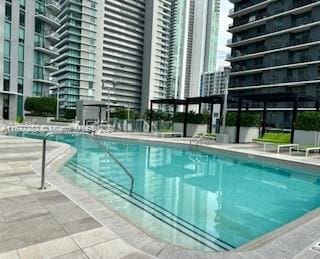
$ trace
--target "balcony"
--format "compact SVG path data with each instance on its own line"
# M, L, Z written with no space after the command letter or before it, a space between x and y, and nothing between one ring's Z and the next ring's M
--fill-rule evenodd
M50 41L54 43L55 43L59 42L60 38L59 39L59 34L55 32L49 31L45 31L45 38Z
M36 18L48 24L53 28L58 28L60 25L60 20L55 16L51 14L47 13L36 13L35 15L35 19Z
M44 67L45 69L51 72L53 72L59 70L58 65L58 64L53 62L50 60L46 61L45 60Z
M60 13L61 9L61 7L59 3L57 2L59 1L53 0L46 0L46 6L53 14L58 15Z
M264 40L268 37L279 35L286 33L292 33L297 32L311 28L320 24L320 20L315 19L310 17L310 18L302 20L305 23L293 27L292 24L280 27L274 27L269 30L262 30L261 32L254 34L255 33L248 34L244 34L240 36L235 34L235 40L231 43L227 42L227 46L231 47L235 47Z
M57 83L56 79L53 76L52 78L49 74L46 74L42 75L35 75L33 80L34 82L38 82L50 85L56 85Z
M58 50L58 49L53 46L51 46L51 45L39 42L35 42L34 45L34 50L38 51L51 56L57 56L59 55Z
M264 8L268 6L269 3L276 1L274 0L267 0L259 2L257 1L250 1L246 2L243 4L238 6L237 10L233 8L229 10L229 17L233 18L238 16L242 16L250 13Z

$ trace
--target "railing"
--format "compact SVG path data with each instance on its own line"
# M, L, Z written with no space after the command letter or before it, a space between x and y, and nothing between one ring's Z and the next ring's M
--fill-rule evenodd
M89 137L96 144L116 162L130 179L131 183L130 188L130 196L134 195L133 194L134 181L134 177L132 175L122 163L106 148L97 141L96 140L92 135L88 133L78 132L53 132L46 134L43 140L42 163L41 178L41 185L40 189L42 190L45 189L45 178L46 158L46 144L48 137L52 136L53 135L62 135L66 134L77 135L84 135Z
M192 143L192 141L196 141L197 146L203 138L209 138L213 140L215 140L215 137L208 134L208 133L205 133L201 134L195 134L190 140L190 146Z

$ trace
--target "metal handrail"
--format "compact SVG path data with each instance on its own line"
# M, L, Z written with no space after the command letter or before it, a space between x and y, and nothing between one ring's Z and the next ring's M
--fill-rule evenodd
M198 145L200 143L200 139L201 140L206 137L209 137L208 133L205 133L201 135L200 136L199 138L199 134L194 135L190 140L190 145L191 145L193 140L195 140Z
M43 140L42 163L41 180L41 186L40 188L41 190L45 189L45 174L46 154L46 142L49 136L56 135L63 135L67 134L72 135L83 135L87 136L101 148L122 168L126 175L130 178L131 182L130 189L130 196L132 196L133 192L134 182L134 178L132 175L122 163L107 149L97 141L96 140L91 134L83 132L53 132L46 134Z

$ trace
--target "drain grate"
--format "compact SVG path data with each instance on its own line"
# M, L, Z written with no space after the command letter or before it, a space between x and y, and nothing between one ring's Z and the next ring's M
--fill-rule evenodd
M316 242L318 243L313 244L310 249L313 251L314 251L320 254L320 242Z

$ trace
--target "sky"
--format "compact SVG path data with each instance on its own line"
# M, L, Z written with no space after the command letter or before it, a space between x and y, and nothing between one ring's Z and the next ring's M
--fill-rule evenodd
M232 19L228 17L229 9L233 8L233 4L228 1L230 0L219 0L221 1L220 6L221 4L220 10L219 41L218 41L217 62L217 67L223 66L225 65L229 65L229 62L225 62L226 56L229 52L230 54L230 48L229 48L225 46L227 42L228 39L231 39L231 34L227 32L228 27L231 22L232 24Z

